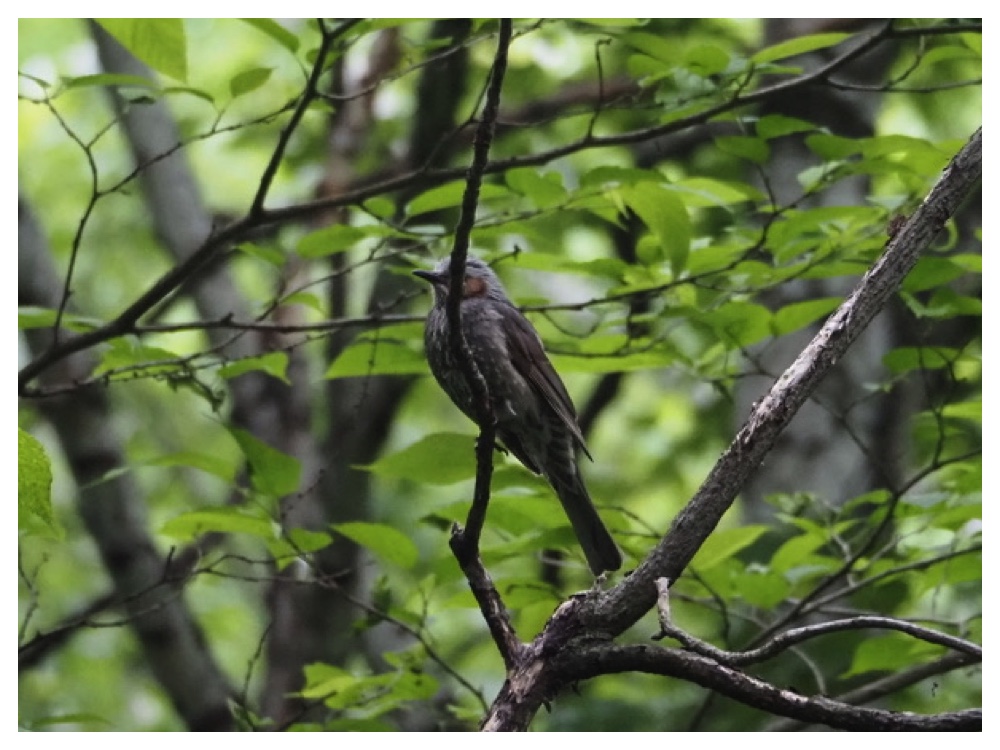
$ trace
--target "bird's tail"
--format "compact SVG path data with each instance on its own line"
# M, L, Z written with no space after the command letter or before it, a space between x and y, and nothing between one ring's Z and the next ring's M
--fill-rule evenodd
M621 553L594 506L580 475L577 467L573 466L572 475L564 477L548 476L568 517L589 565L595 576L604 572L618 570L623 562Z

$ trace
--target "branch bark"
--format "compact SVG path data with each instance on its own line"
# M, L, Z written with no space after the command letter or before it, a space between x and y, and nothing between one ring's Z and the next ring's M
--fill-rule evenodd
M613 634L623 632L654 604L656 596L655 579L663 576L675 581L733 502L750 473L759 465L785 426L823 378L895 291L965 196L978 184L982 174L982 133L980 128L950 163L920 207L889 241L881 258L865 275L855 290L829 318L820 331L771 388L770 392L760 401L694 497L676 518L669 532L628 580L595 603L594 610Z
M835 697L838 702L855 705L871 702L892 694L932 677L966 667L974 666L981 661L964 653L952 652L932 662L921 664L901 672L895 673L874 681L856 690L852 690ZM781 718L770 723L762 729L767 732L786 731L805 728L805 723L793 718Z
M489 500L495 435L495 419L486 381L478 369L462 332L461 310L467 253L477 210L480 186L489 161L489 152L493 137L507 61L507 53L512 34L511 19L501 19L496 53L490 75L483 112L475 137L472 162L469 168L450 261L450 285L446 307L450 346L469 386L480 432L477 445L477 470L474 497L465 529L454 528L450 545L464 568L478 553L479 540Z
M482 726L489 730L524 730L540 706L566 684L583 677L630 669L611 655L616 655L629 663L639 655L655 660L674 659L643 646L629 651L606 643L638 621L657 601L656 579L676 580L735 500L737 493L777 440L778 435L825 376L893 294L961 202L975 188L982 175L982 133L980 127L950 163L916 212L890 238L884 253L760 402L693 498L679 514L663 539L631 575L607 593L594 593L568 601L553 616L545 628L522 652L522 658L511 671ZM805 699L761 683L754 689L773 711L783 707L795 718L826 723L841 719L825 699ZM866 712L852 715L850 728L929 728L932 716L920 721L901 714ZM941 728L965 727L981 720L981 713L964 712L941 717ZM695 681L701 670L680 676ZM714 663L718 675L733 672ZM565 672L561 665L580 665ZM576 652L588 655L576 662Z
M645 645L609 646L604 644L563 651L547 665L553 670L563 674L566 678L578 680L613 672L637 671L684 679L766 712L845 730L860 731L982 731L982 710L974 709L928 715L855 706L821 696L804 696L790 690L780 689L764 681L697 654Z

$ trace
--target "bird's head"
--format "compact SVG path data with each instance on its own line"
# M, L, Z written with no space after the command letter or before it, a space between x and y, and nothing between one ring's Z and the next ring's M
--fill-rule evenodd
M484 297L507 302L506 293L498 277L486 263L479 259L469 257L466 262L463 288L463 299L468 299ZM432 271L416 270L412 273L432 284L436 304L443 305L448 296L451 280L450 257L444 257Z

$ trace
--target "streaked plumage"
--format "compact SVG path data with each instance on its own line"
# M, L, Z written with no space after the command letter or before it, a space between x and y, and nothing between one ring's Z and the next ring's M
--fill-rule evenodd
M578 449L589 455L577 422L575 409L564 385L546 355L536 330L511 302L497 276L483 261L471 258L467 260L462 308L462 329L476 363L487 384L493 402L499 441L530 470L545 477L558 495L594 574L621 568L621 554L596 511L580 475L576 455ZM435 301L426 321L425 344L430 368L441 387L465 414L474 420L470 391L451 353L445 307L450 279L450 260L446 258L432 271L417 271L413 273L431 283Z

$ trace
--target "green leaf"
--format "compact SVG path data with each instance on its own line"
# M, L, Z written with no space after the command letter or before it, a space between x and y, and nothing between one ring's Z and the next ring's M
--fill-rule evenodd
M331 364L323 377L330 379L387 374L398 375L426 374L427 366L423 355L407 346L396 343L364 341L350 346Z
M419 553L415 544L405 535L397 529L383 524L363 522L349 522L332 525L334 530L367 549L382 561L408 569L413 567L419 558Z
M950 367L958 359L959 352L955 349L948 347L897 347L886 354L883 358L883 363L894 374L898 375L917 370L932 370Z
M150 466L179 466L195 468L215 476L228 483L233 481L235 474L235 469L231 459L226 459L215 453L201 453L190 451L182 451L155 457L146 462Z
M438 690L438 682L433 676L422 670L410 669L397 672L397 680L393 683L391 696L394 702L399 701L424 701L434 697Z
M393 216L396 211L396 205L394 201L384 196L377 196L367 200L362 204L364 209L376 217L382 219L387 219Z
M164 94L178 94L180 93L192 95L204 101L214 105L215 99L211 94L203 90L189 86L166 86L162 89Z
M851 36L846 33L825 33L799 37L778 43L759 51L751 57L751 61L758 64L772 62L809 52L834 46Z
M607 188L644 183L663 183L664 175L654 170L610 165L603 165L592 169L584 173L580 179L581 188Z
M568 521L565 515L553 512L556 506L557 499L549 486L518 463L506 463L502 468L510 477L510 487L505 491L496 492L491 498L489 513L493 530L503 531L517 537L551 529L567 527ZM468 514L468 501L455 505L460 518Z
M947 258L936 256L922 256L914 267L903 281L902 290L911 293L923 291L944 285L966 274L966 269Z
M273 266L280 267L284 264L286 259L284 253L280 250L276 248L268 246L260 245L250 242L244 242L236 245L236 249L250 256L264 261Z
M342 692L357 682L357 678L345 669L327 664L317 663L304 666L305 687L298 693L304 698L321 698L329 694Z
M752 525L718 531L709 536L696 554L691 563L698 571L707 570L733 557L739 552L753 543L764 533L769 529L764 525Z
M183 541L191 541L209 532L213 532L248 535L268 541L278 538L280 531L280 526L270 518L248 509L227 506L218 508L204 509L184 513L166 522L160 531L165 535Z
M684 204L675 192L661 185L643 184L635 186L619 188L619 193L624 201L646 225L670 261L672 272L679 276L685 268L690 249L692 229L689 215Z
M426 191L417 196L407 204L405 211L408 216L415 216L430 212L458 206L462 202L466 185L464 181L455 181ZM488 200L510 196L509 191L504 186L488 183L481 186L479 194L480 203Z
M770 114L762 117L756 122L755 129L757 134L760 138L769 139L775 138L799 132L808 132L816 130L817 126L813 123L803 120L778 114Z
M865 159L873 160L892 156L897 158L892 161L893 166L902 158L907 169L920 174L935 176L942 170L949 160L951 154L925 139L902 135L891 135L873 136L862 141L862 154Z
M745 347L758 342L771 335L772 313L761 305L749 302L733 301L724 304L718 308L709 312L692 314L691 320L707 325L713 330L718 338L732 346Z
M157 93L161 93L161 88L158 82L138 75L102 73L63 79L67 89L80 88L92 86L106 86L131 87L151 90Z
M699 597L705 594L710 593L728 600L739 596L736 586L738 577L744 568L743 563L735 558L723 561L704 571L692 568L697 577L679 579L674 586L678 593L683 592L694 597Z
M258 67L243 71L235 75L230 81L229 87L231 96L235 98L252 91L264 85L269 79L273 71L271 68Z
M260 492L268 496L278 498L294 493L299 487L301 469L300 462L295 458L273 448L246 431L238 428L229 428L230 432L239 445L248 463L248 470L252 485Z
M933 65L939 65L943 62L947 64L956 61L968 61L974 63L978 68L981 64L981 50L965 45L947 45L943 44L927 50L920 57L918 61L918 69L922 70ZM941 74L948 75L948 66L942 66ZM981 35L971 35L979 38L981 43Z
M964 554L958 557L948 560L946 564L933 567L921 572L919 577L910 578L914 583L915 593L920 594L939 591L941 587L953 587L957 584L967 582L974 583L976 589L981 588L983 579L982 557L981 552L974 554ZM981 534L976 534L977 543L981 541ZM967 637L972 637L970 633Z
M633 32L620 36L621 41L637 50L662 63L672 65L678 60L678 46L671 40L660 35L644 32Z
M543 251L539 252L523 252L511 261L516 263L517 268L536 270L554 273L570 273L588 277L602 278L617 281L621 279L630 266L622 260L615 258L596 258L591 260L579 261L569 259L562 255Z
M321 699L327 707L343 712L348 711L351 718L342 726L366 729L371 727L371 718L390 711L399 710L403 703L416 700L425 701L434 695L439 689L438 682L417 666L374 675L356 676L344 669L325 664L312 664L305 667L306 686L299 694L311 700Z
M63 725L76 725L71 728L77 731L83 729L92 729L96 731L112 730L115 726L112 722L96 714L85 712L71 712L51 715L31 720L28 726L34 730ZM24 721L24 717L19 717L20 721Z
M805 327L827 315L838 307L842 300L838 298L820 298L786 305L775 313L772 320L772 329L775 336L782 336Z
M649 350L603 355L558 355L552 354L550 358L559 373L597 373L630 372L651 369L659 369L677 362L677 355L675 351L663 349Z
M367 236L360 228L348 225L338 224L315 231L304 236L299 242L296 248L297 254L304 258L317 258L348 250Z
M63 532L54 514L51 501L51 489L52 477L50 461L41 443L30 434L19 428L18 435L18 528L42 536L57 539L62 538Z
M428 368L421 346L423 325L402 324L384 327L376 334L368 334L360 337L343 351L330 365L323 376L328 379L386 374L403 375L427 374Z
M18 330L23 330L52 327L57 321L57 311L52 309L30 306L18 307ZM61 322L61 327L73 331L79 332L92 330L101 325L101 321L64 312Z
M842 676L849 677L874 671L896 672L922 662L929 656L940 653L942 648L902 633L892 632L883 635L868 636L862 639L855 651L851 666Z
M58 314L56 310L31 306L18 307L18 326L19 330L26 330L38 328L44 328L53 326L58 318Z
M981 56L982 54L982 40L983 38L981 33L965 33L959 35L960 40L972 51Z
M142 369L145 374L181 372L186 369L175 352L158 347L144 345L124 338L110 340L108 350L104 352L100 362L93 372L95 376L121 369Z
M266 18L242 18L241 21L248 24L267 35L289 51L294 53L298 50L299 44L298 38L295 34L288 30L272 19Z
M827 542L826 535L818 533L809 533L796 536L782 544L772 557L771 566L775 571L786 573L796 567L803 565L811 554Z
M773 572L754 568L735 574L731 581L734 592L748 603L754 606L769 609L773 608L786 600L791 591L791 587L785 577Z
M289 295L282 300L282 306L295 305L302 305L312 309L326 317L326 308L324 303L317 294L303 291L299 291Z
M362 468L380 476L408 479L415 482L439 485L449 485L475 476L475 441L472 436L454 433L436 433L425 437L398 452L380 458L375 462Z
M723 241L706 246L694 248L689 258L688 267L689 272L693 275L701 274L713 271L727 270L736 261L746 255L746 247L741 244L728 244Z
M757 164L763 164L769 158L770 150L768 143L764 139L748 136L719 136L715 140L719 149L725 153L746 159Z
M683 58L684 67L701 76L707 77L724 72L729 65L730 57L728 53L720 47L713 44L696 44L685 51Z
M274 560L277 570L282 570L304 555L323 549L331 544L333 540L331 535L325 532L311 531L299 528L291 528L283 537L267 540L267 547Z
M300 553L304 553L313 552L324 548L332 543L333 539L328 533L320 531L313 531L301 528L292 528L287 531L288 542Z
M296 247L296 251L301 257L310 258L322 257L354 248L362 242L402 236L401 232L384 224L365 224L357 226L344 224L336 224L313 232L302 238Z
M982 255L969 253L950 254L948 257L951 262L970 273L982 274Z
M672 190L684 196L684 202L687 206L696 207L724 206L762 199L762 194L754 188L744 183L736 182L727 182L711 178L696 177L680 180L671 185Z
M787 261L803 253L816 250L820 244L831 238L840 245L861 235L869 235L872 226L884 222L885 212L878 207L836 206L827 206L798 210L790 210L773 226L768 241L775 255L780 261ZM825 270L827 266L835 266L834 262L819 264L819 270ZM857 273L859 269L855 268L853 272Z
M855 513L862 513L866 515L871 515L875 507L881 506L888 502L891 496L888 490L880 489L864 493L851 499L844 503L843 510Z
M522 168L508 171L505 177L508 186L516 192L531 200L539 208L547 208L558 205L566 201L567 193L563 185L562 176L556 172L549 172L541 174L534 168Z
M290 383L286 374L288 363L288 355L284 352L272 352L255 357L251 357L226 364L219 369L220 376L226 379L231 379L248 372L257 371L262 371L286 383Z
M573 352L569 351L550 353L553 362L559 372L613 372L662 367L675 363L678 356L677 350L669 341L658 342L655 346L639 345L633 349L628 336L622 332L615 334L594 334L580 340Z
M117 18L119 19L97 19L98 23L136 57L157 71L182 82L187 81L186 38L183 21L178 19Z
M945 405L942 410L942 415L947 418L960 419L966 419L981 424L982 422L982 400L969 400Z
M840 161L861 152L862 144L859 140L823 133L806 136L805 142L808 148L825 160Z

